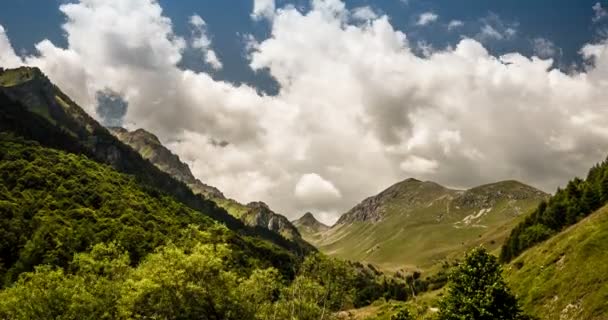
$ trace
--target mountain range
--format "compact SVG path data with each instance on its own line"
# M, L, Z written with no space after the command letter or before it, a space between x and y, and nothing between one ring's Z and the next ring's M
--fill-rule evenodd
M230 214L249 226L265 228L281 235L287 239L298 242L305 246L309 245L302 240L296 227L284 216L276 213L266 204L262 202L254 202L244 205L233 199L226 198L221 191L214 187L203 183L193 175L188 165L180 160L180 158L163 145L155 135L143 129L139 129L132 131L118 127L113 127L108 129L121 141L136 150L145 159L149 161L161 170L169 174L176 179L188 185L195 194L200 194L211 200Z
M185 319L210 305L217 309L235 298L225 314L249 304L252 310L281 310L283 319L292 313L297 302L318 313L309 319L324 317L327 300L336 316L346 300L351 307L370 306L362 312L345 313L350 320L392 299L409 300L406 305L432 319L449 269L470 249L481 245L502 258L505 278L527 313L545 320L608 319L608 160L591 168L586 179L575 178L552 196L518 181L501 181L464 190L446 187L434 182L408 178L361 202L343 214L333 226L324 225L309 212L291 222L262 202L242 204L195 177L186 163L164 146L157 136L143 129L105 128L54 85L38 68L0 69L0 271L0 318L32 318L28 312L34 310L38 318L58 318L85 306L107 318L106 309L154 318L176 306ZM318 251L355 262L332 261ZM333 284L340 284L339 295L333 296ZM198 299L212 289L216 295ZM306 296L300 302L293 292ZM159 303L173 298L167 306ZM183 275L196 275L184 281Z
M295 223L304 238L326 253L348 259L370 262L389 269L398 269L403 267L427 269L446 260L457 256L473 246L482 245L496 251L508 235L512 227L527 213L549 196L545 192L516 181L505 181L484 185L466 190L449 189L434 182L407 179L390 187L376 195L365 199L340 217L336 224L329 228L315 228L316 222L308 216Z

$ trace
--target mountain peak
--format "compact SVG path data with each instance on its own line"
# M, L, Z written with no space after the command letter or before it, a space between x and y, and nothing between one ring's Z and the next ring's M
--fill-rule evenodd
M310 235L321 232L327 231L330 227L317 220L311 212L306 212L303 216L296 220L292 222L298 229L304 235Z
M128 145L142 155L146 159L150 161L161 170L171 175L189 186L193 192L202 194L209 198L224 199L224 195L217 188L204 184L193 175L188 165L180 160L181 159L162 144L157 136L144 129L139 129L132 131L128 131L127 129L118 127L112 127L107 129L115 136L124 143Z

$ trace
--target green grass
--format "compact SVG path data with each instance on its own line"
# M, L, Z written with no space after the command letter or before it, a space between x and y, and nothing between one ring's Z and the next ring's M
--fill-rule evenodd
M385 270L412 269L421 269L428 272L441 262L457 258L470 248L483 244L490 252L497 253L512 228L529 212L538 205L542 197L532 196L527 199L500 199L490 209L483 206L457 204L455 200L462 192L445 189L430 190L421 195L423 202L412 204L412 198L398 196L387 201L383 206L383 218L377 223L357 222L336 227L325 233L312 235L306 234L305 238L326 253L348 259L374 263ZM469 225L462 223L465 217L478 213L482 209L490 210ZM505 191L521 186L510 182L504 183L485 187L491 189L500 187ZM474 192L484 193L486 188L470 190Z
M599 210L589 217L552 238L528 250L508 266L505 271L508 283L518 295L523 306L526 311L543 319L558 319L562 320L577 319L600 320L608 319L608 206Z
M0 86L9 87L15 86L31 80L36 76L36 72L31 68L27 68L23 68L13 69L8 69L1 73L0 74Z

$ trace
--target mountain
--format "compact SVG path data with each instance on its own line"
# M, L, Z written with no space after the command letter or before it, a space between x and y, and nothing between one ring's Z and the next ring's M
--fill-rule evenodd
M329 231L330 227L322 223L316 219L312 213L308 212L303 215L303 216L296 220L292 221L293 225L298 229L302 236L306 241L316 241L315 237L324 232Z
M35 68L0 69L0 319L116 319L123 318L170 319L284 319L288 318L313 319L326 318L351 306L363 306L380 298L405 300L410 297L403 278L382 273L372 267L333 259L319 253L303 241L290 241L267 228L286 229L290 223L259 202L239 206L241 218L255 226L248 226L200 194L194 194L186 184L161 170L118 139L83 111ZM419 278L413 286L422 289L429 285ZM160 156L174 161L179 160L166 153ZM145 134L146 139L159 140Z
M154 134L142 129L138 129L132 132L120 127L112 127L108 130L124 143L130 146L142 155L143 158L148 160L162 170L190 187L194 193L201 194L209 198L216 198L223 199L224 195L216 188L205 184L194 177L190 170L189 166L181 161L179 157L166 148Z
M512 228L524 214L529 212L548 196L544 192L516 181L505 181L481 186L466 190L456 190L444 187L434 182L407 179L390 187L376 195L366 199L341 216L337 223L328 230L308 239L324 252L344 258L375 263L387 269L396 269L406 266L410 268L428 268L446 259L460 254L473 246L483 244L493 250L498 249Z
M121 173L132 175L142 184L162 191L191 208L204 214L236 231L265 239L297 253L308 252L312 248L302 241L291 241L264 227L256 226L247 226L240 220L232 216L214 202L197 195L184 183L159 169L130 147L122 142L91 117L57 87L37 68L22 67L17 69L0 70L0 128L2 132L8 132L37 142L44 146L86 156L98 162L109 165Z
M505 272L508 283L517 294L525 310L531 314L543 319L576 320L580 319L593 320L603 320L608 319L608 255L608 206L605 206L588 217L563 231L546 241L526 251L508 265Z
M243 205L235 200L226 198L218 188L207 185L195 178L187 164L181 161L179 157L166 148L155 135L143 129L129 131L123 128L108 128L116 137L124 143L130 146L157 167L190 187L195 194L200 194L213 201L233 216L250 226L265 228L281 235L287 239L299 242L306 246L298 231L287 218L274 212L265 204L261 202L254 202L247 205Z

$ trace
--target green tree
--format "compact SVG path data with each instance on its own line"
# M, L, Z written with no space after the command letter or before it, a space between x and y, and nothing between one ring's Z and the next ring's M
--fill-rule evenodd
M480 247L472 250L451 274L449 280L447 296L442 300L439 315L439 320L507 320L524 319L515 297L506 285L502 277L502 269L496 258L488 253L485 249Z

